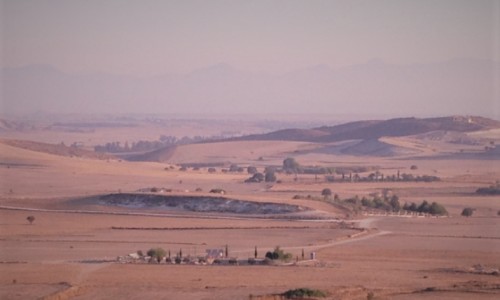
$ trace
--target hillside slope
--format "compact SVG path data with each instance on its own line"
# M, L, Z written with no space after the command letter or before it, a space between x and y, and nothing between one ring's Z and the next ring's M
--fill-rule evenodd
M72 147L61 144L53 144L30 141L22 140L1 139L0 143L14 147L29 150L31 151L44 153L61 156L74 157L78 157L96 159L109 159L114 158L112 155L81 149L77 147Z
M400 137L426 133L439 130L461 132L471 132L496 128L500 128L500 121L479 117L454 116L450 117L430 118L418 119L420 118L401 118L385 120L358 121L335 126L310 129L290 129L282 130L260 135L252 135L239 138L239 140L273 140L314 142L327 143L346 140L373 140L382 137Z

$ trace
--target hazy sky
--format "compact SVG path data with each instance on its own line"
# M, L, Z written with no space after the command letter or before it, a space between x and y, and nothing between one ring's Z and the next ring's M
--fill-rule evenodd
M11 67L32 64L48 64L65 71L101 71L119 74L148 75L167 73L187 72L221 62L225 62L240 69L278 73L316 64L327 64L333 67L362 63L376 57L390 63L406 64L439 61L459 57L492 59L500 62L500 1L474 0L350 1L270 1L246 1L90 0L73 1L61 0L1 0L1 65Z

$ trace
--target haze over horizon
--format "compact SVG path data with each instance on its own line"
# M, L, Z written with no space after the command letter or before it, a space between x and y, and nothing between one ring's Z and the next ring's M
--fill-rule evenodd
M0 4L1 48L1 100L0 113L27 113L39 111L62 113L125 113L270 114L351 114L405 116L428 116L458 114L476 114L500 119L500 1L190 1L61 1L57 0L23 1L2 0Z

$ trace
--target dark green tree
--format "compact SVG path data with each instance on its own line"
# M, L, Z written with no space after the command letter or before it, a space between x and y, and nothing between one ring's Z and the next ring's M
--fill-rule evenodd
M33 224L34 220L35 222L35 217L31 215L26 218L27 220L30 224L30 225Z
M151 249L147 251L147 255L151 257L152 259L156 259L159 263L166 255L166 251L162 248L151 248Z
M435 202L434 202L430 205L428 213L432 214L433 215L439 215L444 216L442 215L447 215L448 213L444 206L441 205Z
M248 166L247 171L248 174L254 174L258 172L256 167L252 166Z
M461 215L467 217L469 217L473 215L474 209L469 207L463 209Z
M325 197L326 198L330 197L332 194L332 193L331 189L327 188L324 188L321 193L321 195Z
M275 173L275 171L271 169L269 170L267 170L265 174L265 182L275 182L277 179Z
M393 211L397 212L401 210L401 206L399 201L399 197L395 195L393 195L390 199L390 204L392 208Z
M290 158L286 158L283 162L283 169L285 172L294 173L298 173L299 171L300 166L296 161L294 158L288 157Z

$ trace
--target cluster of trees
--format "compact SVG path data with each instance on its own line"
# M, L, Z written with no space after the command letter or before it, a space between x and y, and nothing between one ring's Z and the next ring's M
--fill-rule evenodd
M277 180L276 173L276 169L272 167L266 167L264 171L264 173L256 172L249 178L244 181L247 183L270 182L276 182Z
M95 152L122 153L133 152L140 152L153 151L167 146L188 144L200 142L210 139L213 139L214 137L209 138L198 136L191 137L185 136L179 139L174 136L169 136L161 135L159 139L154 141L141 140L137 142L132 142L130 145L127 141L123 145L119 142L109 142L103 145L97 145L93 148Z
M172 257L172 254L170 250L166 251L166 250L160 247L156 247L158 248L153 248L149 249L146 253L146 256L150 257L150 262L156 262L160 263L164 258L166 260L165 261L170 263L174 262L177 264L179 264L184 261L185 262L189 262L191 258L187 257L183 257L183 252L180 248L179 252L175 253L175 257ZM138 250L137 255L142 258L146 257L142 251L143 250Z
M406 203L403 207L404 210L422 213L427 213L433 215L448 215L448 213L444 206L433 201L430 205L425 199L421 204L417 206L417 204L413 202L410 204Z
M375 167L340 167L336 168L332 167L308 166L302 166L293 158L289 158L284 159L282 170L289 174L305 174L328 175L324 178L329 182L339 181L344 182L395 182L399 181L406 182L429 182L438 181L441 179L437 176L425 175L416 175L397 172L396 174L386 175L378 171L373 172L366 176L360 176L359 173L367 172L376 169ZM418 169L417 165L412 165L409 169L414 170ZM334 174L342 176L336 180Z
M97 152L118 153L137 152L151 151L167 146L167 144L164 144L160 141L137 141L139 142L134 142L130 145L127 141L123 145L119 142L109 142L103 145L97 145L94 147L94 151Z
M289 174L313 174L320 175L333 174L337 174L342 175L340 174L355 173L366 172L374 168L364 167L333 167L311 166L303 166L298 163L294 158L288 157L283 161L283 165L282 167L283 171Z
M425 175L416 175L397 172L397 174L389 175L385 175L378 171L370 174L364 177L361 176L357 173L354 174L350 173L347 175L344 173L341 174L342 177L337 181L346 182L429 182L438 181L441 179L437 176ZM333 182L336 180L332 177L334 176L329 176L328 181Z
M147 256L151 257L152 260L157 260L155 261L159 262L164 258L166 257L167 253L163 248L151 248L151 249L147 251ZM138 251L138 253L141 257L142 252L143 251ZM170 255L170 250L169 252L169 257ZM182 254L182 249L181 252Z
M497 183L488 187L482 188L477 189L476 192L477 194L486 195L500 195L500 182L495 182Z
M381 209L387 211L399 212L401 209L401 205L399 201L399 197L397 195L393 195L389 197L375 197L372 199L368 199L364 197L361 200L361 204L366 207L371 208Z
M327 297L327 293L323 291L315 289L303 288L297 288L299 289L294 289L286 291L281 295L283 296L287 299L297 299L322 298Z
M418 205L413 202L409 204L407 202L402 206L398 196L393 194L388 190L384 190L381 194L374 195L372 198L364 197L360 198L357 196L342 200L335 194L332 203L346 205L353 208L355 211L361 207L384 210L385 211L399 212L402 210L421 213L425 213L433 215L447 215L448 213L445 207L435 202L429 204L425 199ZM329 188L322 189L321 194L329 203L332 192Z
M357 195L354 197L341 200L336 193L333 200L334 203L346 204L354 208L354 210L358 209L361 207L369 208L378 209L386 211L399 212L402 208L399 199L398 195L392 195L390 196L385 194L381 197L377 195L370 198L364 196L361 198ZM328 197L325 193L325 190L323 190L322 195L328 199L329 195L331 195L330 191Z
M275 251L268 251L265 256L268 259L273 260L290 261L292 258L292 254L290 253L286 253L278 246L273 250Z

